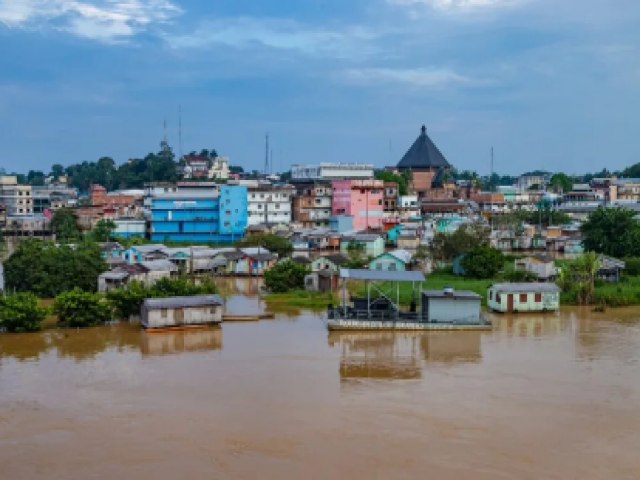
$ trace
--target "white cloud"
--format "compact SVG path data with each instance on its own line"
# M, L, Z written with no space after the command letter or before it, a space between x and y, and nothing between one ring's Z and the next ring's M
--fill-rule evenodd
M167 37L167 41L173 48L204 48L219 45L241 49L264 47L280 50L286 50L308 55L330 56L347 58L355 55L371 53L371 41L380 35L362 27L349 27L338 29L308 26L292 20L269 18L238 17L213 20L205 23L189 34Z
M151 24L166 22L181 12L180 8L168 0L0 0L0 23L12 28L37 28L48 27L58 30L65 31L78 36L104 42L111 42L125 39L143 30Z
M492 83L485 79L479 79L466 76L446 68L426 69L428 68L404 69L380 68L363 68L361 69L351 69L344 72L343 79L350 83L365 85L373 85L394 83L408 85L414 87L434 89L442 89L450 87L467 86L480 86Z

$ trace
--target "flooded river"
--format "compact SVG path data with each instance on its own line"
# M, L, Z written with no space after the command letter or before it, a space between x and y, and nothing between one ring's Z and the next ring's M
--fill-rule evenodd
M78 331L51 330L29 335L0 334L0 478L5 479L147 479L248 479L349 478L410 479L640 479L640 310L618 310L596 315L588 310L567 309L553 316L496 316L492 332L370 333L327 333L320 315L305 311L280 312L273 321L224 324L220 329L147 335L135 325L114 325ZM266 309L251 284L239 284L242 294L229 297L228 308L236 314Z

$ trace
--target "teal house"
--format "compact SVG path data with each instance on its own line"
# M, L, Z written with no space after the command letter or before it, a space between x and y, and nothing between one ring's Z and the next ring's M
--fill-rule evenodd
M356 246L362 249L363 255L372 257L376 257L384 253L385 247L385 240L381 235L375 234L357 234L345 236L340 240L340 252L344 254L348 254L350 245Z
M372 270L399 271L407 271L410 265L412 256L411 253L406 250L400 249L383 253L370 261L369 265L369 269Z

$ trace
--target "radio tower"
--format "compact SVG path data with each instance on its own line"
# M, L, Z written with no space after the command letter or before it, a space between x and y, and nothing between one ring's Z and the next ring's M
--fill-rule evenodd
M268 132L265 136L265 158L264 169L264 173L266 176L269 172L269 160L270 154L269 139L269 135Z

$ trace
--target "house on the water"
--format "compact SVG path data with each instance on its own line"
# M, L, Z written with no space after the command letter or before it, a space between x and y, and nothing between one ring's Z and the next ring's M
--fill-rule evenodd
M558 286L552 283L522 282L524 283L500 283L492 285L488 290L488 295L487 304L490 309L499 312L538 312L558 310L560 305L560 290Z
M484 321L481 316L481 296L474 292L470 291L457 291L452 288L445 288L441 290L430 290L422 291L422 313L423 321L434 323L463 324L480 324Z
M149 298L145 299L141 308L141 323L143 327L148 329L161 328L171 328L201 325L219 324L222 320L223 300L219 295L197 295L193 296L184 296L161 298Z

